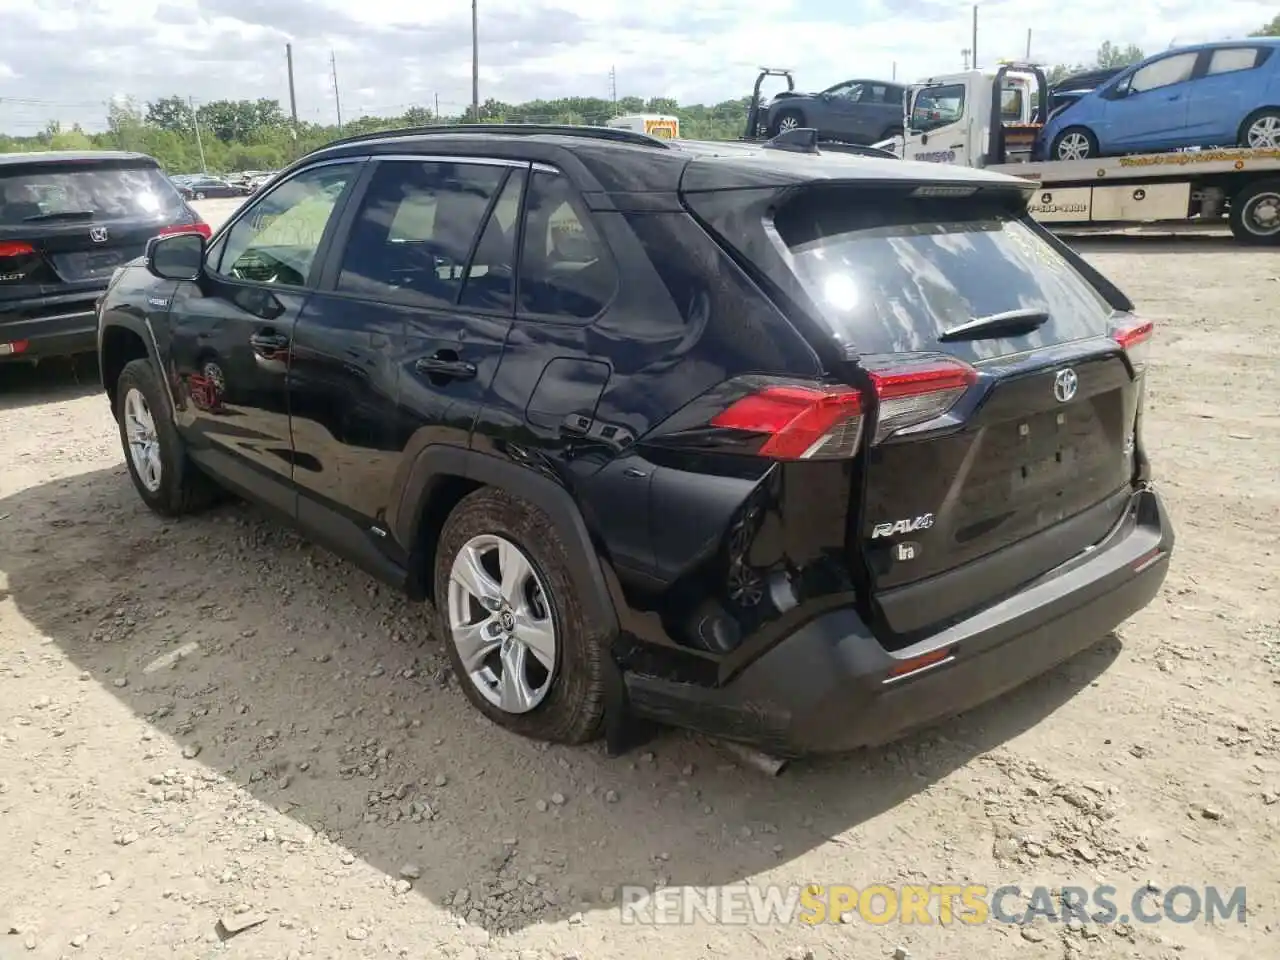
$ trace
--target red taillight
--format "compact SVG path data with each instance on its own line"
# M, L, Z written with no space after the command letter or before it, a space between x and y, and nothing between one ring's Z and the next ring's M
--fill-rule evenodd
M168 236L177 234L192 233L197 233L201 235L206 239L210 239L212 231L210 225L202 221L198 221L194 223L184 224L178 224L162 227L158 232L158 236Z
M1130 360L1136 375L1144 372L1151 339L1154 331L1153 321L1130 318L1126 322L1113 328L1110 335L1125 351Z
M946 357L932 357L912 361L894 362L886 366L869 369L880 402L876 432L872 442L879 442L898 430L934 419L947 412L977 379L977 370L962 361Z
M23 353L28 349L29 341L25 340L7 342L0 342L0 356L13 355Z
M768 438L757 451L759 455L784 460L832 459L852 456L856 451L860 437L862 419L861 398L853 388L842 386L775 385L766 387L735 402L711 420L711 426L768 434Z
M13 257L31 255L35 253L35 249L30 243L19 241L0 241L0 257Z

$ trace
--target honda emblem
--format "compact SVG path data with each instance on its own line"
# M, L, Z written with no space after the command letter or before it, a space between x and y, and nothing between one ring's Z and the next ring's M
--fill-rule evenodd
M92 241L96 243L104 243L108 238L108 229L104 226L96 226L90 228L89 234Z

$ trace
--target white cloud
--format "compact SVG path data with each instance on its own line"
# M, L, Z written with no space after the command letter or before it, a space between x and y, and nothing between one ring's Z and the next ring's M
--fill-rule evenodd
M305 120L330 120L334 114L328 54L335 51L345 114L392 113L439 98L442 108L457 112L470 100L470 11L468 3L426 4L416 0L117 0L0 0L0 129L29 133L51 119L100 127L107 99L122 90L143 101L174 93L198 99L269 97L288 104L284 43L293 41L299 112ZM572 95L608 95L610 67L617 68L619 94L711 102L746 94L759 64L793 67L801 88L816 89L853 76L913 78L960 67L960 50L970 46L971 8L968 4L921 0L618 0L479 0L482 96L511 101ZM1149 53L1175 44L1242 35L1274 17L1274 4L1252 0L1223 0L1208 7L1183 0L1155 2L1001 0L980 5L979 60L1022 56L1031 25L1033 58L1047 62L1090 62L1101 42L1136 43Z

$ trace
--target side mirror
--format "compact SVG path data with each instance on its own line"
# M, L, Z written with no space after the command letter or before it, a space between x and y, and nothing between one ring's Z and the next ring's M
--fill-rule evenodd
M169 280L196 280L202 275L205 252L205 238L199 233L192 232L163 235L151 238L147 243L145 251L148 269L157 278Z

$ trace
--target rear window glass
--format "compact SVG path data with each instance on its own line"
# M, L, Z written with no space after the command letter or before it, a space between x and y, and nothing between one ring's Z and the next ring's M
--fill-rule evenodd
M16 226L31 222L79 219L96 220L132 218L156 219L165 214L172 214L181 208L181 199L173 186L156 167L118 167L94 165L79 168L51 165L47 167L30 167L9 173L0 168L0 226Z
M1071 265L1007 209L971 199L909 199L885 202L883 193L812 191L784 207L774 219L778 234L793 256L793 269L835 330L862 352L942 351L977 360L1104 333L1112 310L1104 299ZM1034 332L1020 337L940 343L937 336L946 330L980 317L1021 309L1044 310L1051 320Z

